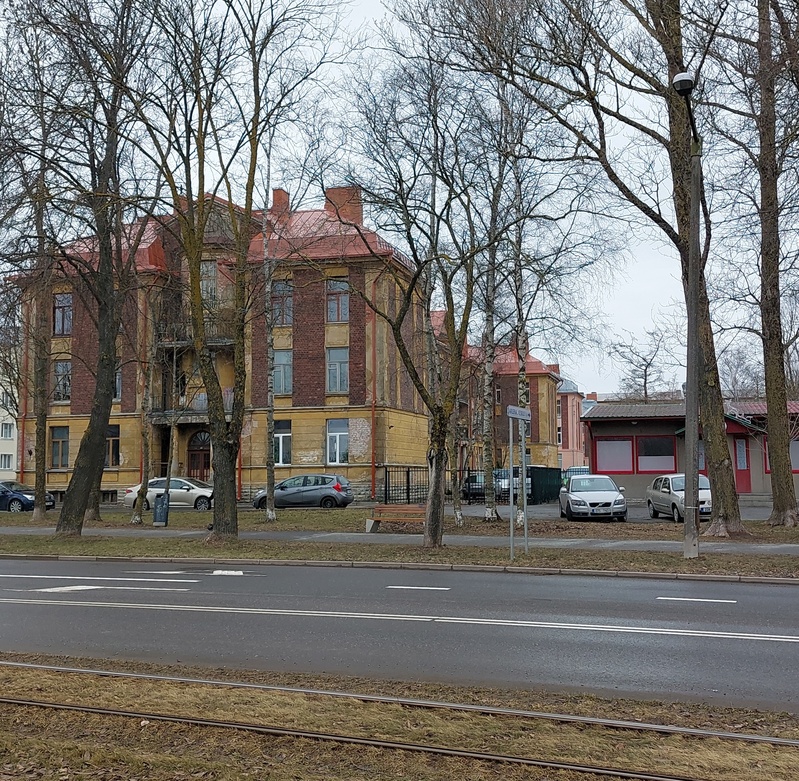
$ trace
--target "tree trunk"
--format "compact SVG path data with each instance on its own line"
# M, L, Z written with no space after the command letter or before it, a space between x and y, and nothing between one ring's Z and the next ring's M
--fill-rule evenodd
M440 406L436 406L431 412L431 421L430 444L428 452L429 478L429 485L424 532L424 548L442 548L443 532L443 523L445 507L445 491L447 464L447 427L448 418L444 409Z
M84 515L84 526L90 522L98 522L102 521L100 510L101 488L101 484L102 472L100 472L96 483L92 488L89 495L89 499L87 505Z
M115 338L118 327L114 328L102 316L98 318L100 335L100 347L94 399L88 425L81 440L72 475L64 500L56 530L59 535L80 535L91 491L98 485L101 479L105 461L107 428L112 402L116 364Z
M32 521L43 521L46 517L47 442L48 425L49 351L49 298L51 294L50 287L42 282L36 296L35 306L36 312L36 323L33 338L34 350L33 395L35 419L35 494Z
M701 424L707 470L712 489L713 506L711 523L702 536L728 537L732 534L749 534L741 521L730 450L727 439L723 400L720 383L706 287L704 281L700 290L698 318L699 337L702 354L700 393Z
M496 290L494 259L492 256L489 261L486 277L486 308L483 344L482 387L482 439L485 509L484 522L492 523L498 521L494 480L495 463L494 458L495 441L494 430L494 371L495 349L494 301Z
M456 410L454 410L451 423L448 434L448 463L454 466L450 470L450 486L455 522L457 527L463 527L464 523L460 493L461 483L458 466L459 460L457 455L458 447L455 422Z
M780 293L779 174L776 145L776 103L770 5L768 0L758 0L758 85L760 96L760 108L757 119L760 147L757 163L760 180L761 278L760 304L767 408L768 455L770 468L773 504L769 522L773 525L796 526L799 521L790 454L790 422L788 413Z
M224 538L234 538L238 535L237 520L236 466L239 447L238 440L231 442L220 437L214 447L212 457L212 464L214 475L214 506L212 535Z

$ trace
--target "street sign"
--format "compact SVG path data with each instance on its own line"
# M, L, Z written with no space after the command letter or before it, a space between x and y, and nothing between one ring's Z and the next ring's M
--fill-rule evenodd
M531 414L530 410L522 408L516 406L508 405L506 414L510 418L527 421L531 421Z

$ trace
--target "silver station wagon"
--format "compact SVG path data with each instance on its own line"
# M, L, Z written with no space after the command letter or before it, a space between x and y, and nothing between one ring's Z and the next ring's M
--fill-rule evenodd
M685 514L685 474L670 474L656 477L647 489L646 502L650 518L657 518L661 514L670 516L675 523L683 522ZM699 511L700 517L710 515L712 511L712 499L710 483L705 475L699 474Z

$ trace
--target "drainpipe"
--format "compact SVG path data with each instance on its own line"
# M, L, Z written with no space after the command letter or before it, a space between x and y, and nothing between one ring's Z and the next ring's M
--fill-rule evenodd
M237 500L241 502L242 494L242 472L243 468L242 461L242 451L241 436L239 436L239 444L237 458Z

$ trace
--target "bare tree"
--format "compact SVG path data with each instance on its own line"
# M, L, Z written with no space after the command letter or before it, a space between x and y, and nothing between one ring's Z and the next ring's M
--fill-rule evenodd
M158 67L150 74L153 81L128 94L147 140L140 147L164 177L174 219L173 232L185 262L194 350L207 396L215 489L213 533L228 538L238 534L235 472L245 411L246 329L251 315L254 265L249 246L259 227L257 189L266 140L275 127L292 119L305 93L330 57L331 37L335 29L336 11L325 0L283 0L279 2L235 0L177 1L156 6L152 37L160 56ZM203 263L209 260L207 238L213 234L224 237L224 249L213 257L225 260L226 318L232 332L233 404L226 404L213 347L212 322L219 308L203 281Z
M516 87L574 138L576 156L602 170L607 184L606 194L625 211L617 211L615 217L634 217L657 230L674 247L680 259L684 287L687 293L690 181L688 118L685 104L671 87L672 76L685 71L683 17L679 4L663 4L639 0L623 0L610 8L595 2L571 3L508 2L484 4L439 3L435 15L438 32L458 53L456 66L498 74ZM699 334L703 358L701 397L706 459L714 486L713 533L743 532L724 423L707 289L703 281L700 293ZM704 267L710 248L710 223L706 216L702 262ZM669 200L669 211L662 208L665 195Z
M626 331L627 340L612 343L609 348L613 358L621 367L623 373L620 382L620 390L628 398L649 402L653 392L663 388L665 384L665 372L663 364L665 334L661 331L654 329L645 330L645 340L638 340L632 332Z

